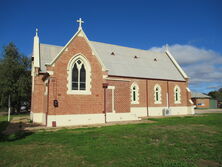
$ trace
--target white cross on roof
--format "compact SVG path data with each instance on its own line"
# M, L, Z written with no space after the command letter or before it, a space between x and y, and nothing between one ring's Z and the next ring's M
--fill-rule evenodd
M82 23L84 23L84 22L80 17L79 20L76 21L79 23L79 29L78 27L79 30L82 29Z

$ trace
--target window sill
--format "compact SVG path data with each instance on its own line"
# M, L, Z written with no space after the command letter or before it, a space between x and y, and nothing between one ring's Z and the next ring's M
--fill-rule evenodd
M131 104L139 104L139 102L131 102Z
M72 95L91 95L91 91L86 90L82 91L73 90L69 90L68 89L67 94Z

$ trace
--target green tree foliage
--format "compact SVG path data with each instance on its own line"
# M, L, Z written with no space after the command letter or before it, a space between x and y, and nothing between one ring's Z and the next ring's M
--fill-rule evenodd
M222 88L218 89L218 91L212 91L207 94L212 97L214 99L219 100L217 101L222 101Z
M16 47L14 43L9 43L7 46L3 47L2 57L0 60L0 95L1 93L0 100L0 107L7 107L8 100L9 94L11 98L11 104L12 108L18 112L20 111L20 109L21 105L25 102L29 104L30 104L31 94L31 77L30 73L31 65L31 60L27 57L21 54Z

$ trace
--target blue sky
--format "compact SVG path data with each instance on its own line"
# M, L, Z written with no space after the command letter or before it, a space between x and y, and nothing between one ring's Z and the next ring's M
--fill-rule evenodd
M32 52L33 42L36 26L39 30L40 42L49 44L64 45L72 36L77 30L78 26L76 20L80 17L84 19L83 29L90 40L98 41L143 49L161 50L167 42L170 50L181 65L191 78L190 83L191 89L195 91L206 92L222 87L222 0L175 0L157 0L153 1L145 0L93 0L72 1L70 0L40 0L36 1L32 0L0 0L0 18L1 22L0 29L0 47L6 45L12 40L24 55L28 55Z

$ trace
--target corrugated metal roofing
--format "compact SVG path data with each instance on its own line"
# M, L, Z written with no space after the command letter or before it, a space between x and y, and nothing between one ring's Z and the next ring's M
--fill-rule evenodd
M95 50L107 69L109 70L108 74L110 75L130 77L146 78L159 79L173 80L184 81L183 77L167 55L161 52L154 52L147 50L143 50L114 45L97 42L90 41ZM50 63L57 54L61 51L63 47L59 46L40 44L40 53L41 69L44 73L46 63Z
M202 93L196 92L191 92L191 98L211 98L211 97Z
M46 72L46 68L45 64L48 63L50 63L57 55L62 49L64 47L54 45L42 44L40 44L40 68L42 72Z

